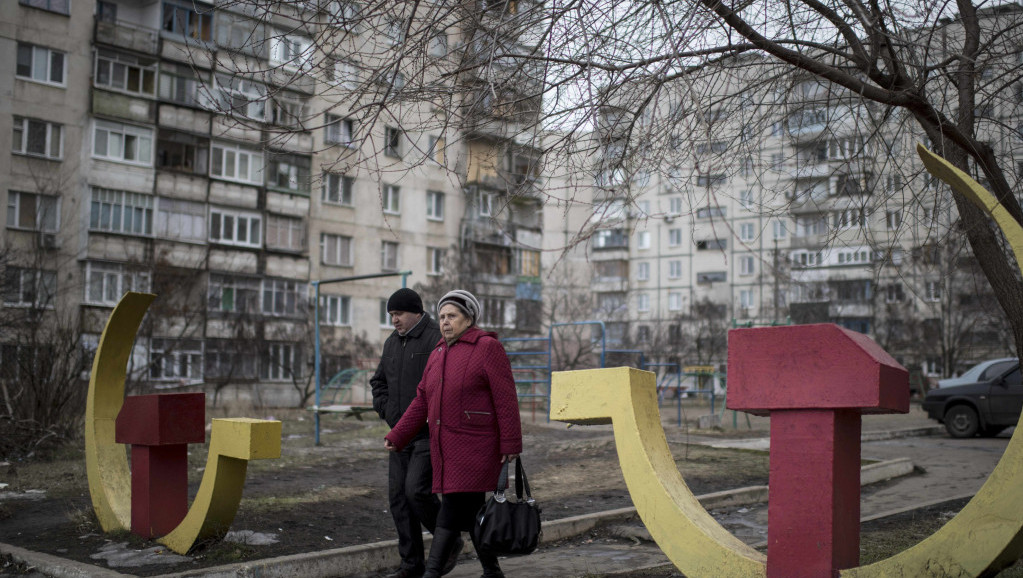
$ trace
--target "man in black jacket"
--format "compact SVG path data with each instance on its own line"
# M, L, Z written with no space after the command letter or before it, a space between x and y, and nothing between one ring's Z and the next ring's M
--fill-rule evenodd
M371 380L374 410L393 428L414 398L429 356L441 337L438 324L423 309L421 297L414 290L403 288L392 294L387 303L387 310L395 329L385 342L380 363ZM426 570L421 526L433 533L439 508L439 500L432 492L432 473L428 429L424 427L415 439L402 452L389 452L389 505L398 534L401 566L387 578L418 578ZM454 551L445 568L445 574L453 568L462 549L460 544Z

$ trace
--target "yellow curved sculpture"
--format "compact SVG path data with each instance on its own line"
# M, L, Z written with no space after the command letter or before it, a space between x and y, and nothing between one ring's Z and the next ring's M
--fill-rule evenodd
M95 354L90 378L85 419L85 443L88 484L94 508L102 529L106 532L130 529L130 501L131 485L126 446L115 441L115 421L124 401L126 369L139 326L155 295L129 292L124 295L111 314L102 334Z
M632 368L621 367L553 373L552 378L551 401L551 419L576 424L612 424L621 468L634 504L644 524L661 549L682 573L690 577L766 577L766 557L734 537L711 517L688 488L671 455L661 423L656 394L656 379L653 373Z
M123 404L126 367L139 326L155 295L129 292L121 299L109 318L100 340L93 364L86 407L85 426L87 475L94 508L104 532L130 529L131 487L126 445L115 443L115 420ZM245 480L248 460L281 457L281 421L233 418L214 419L206 468L197 494L184 520L169 534L159 540L177 553L186 554L196 543L222 538L236 514Z
M1018 426L999 462L980 490L962 510L935 533L916 545L892 557L867 566L841 571L840 576L851 578L882 576L978 576L991 575L1018 559L1023 553L1023 437ZM1009 214L994 196L973 179L918 143L917 150L927 170L987 212L1000 227L1013 250L1017 263L1023 266L1023 228Z

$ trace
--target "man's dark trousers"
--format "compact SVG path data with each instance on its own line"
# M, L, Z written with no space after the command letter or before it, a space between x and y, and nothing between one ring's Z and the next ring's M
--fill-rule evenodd
M402 560L401 566L406 569L423 571L424 549L422 535L422 527L433 533L440 504L439 500L432 492L432 466L430 460L430 439L422 435L401 451L389 453L389 506L399 537L399 553Z

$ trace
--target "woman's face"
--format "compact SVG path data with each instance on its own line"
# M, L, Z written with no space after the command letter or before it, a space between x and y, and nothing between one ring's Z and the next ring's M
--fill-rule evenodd
M439 312L439 324L442 335L448 344L454 342L471 324L471 318L463 313L461 309L450 303L443 305Z

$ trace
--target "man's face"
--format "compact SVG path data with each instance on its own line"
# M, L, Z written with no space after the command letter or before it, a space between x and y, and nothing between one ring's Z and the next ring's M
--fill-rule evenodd
M421 314L401 311L390 311L391 322L399 334L404 334L413 327L417 323L421 316Z

